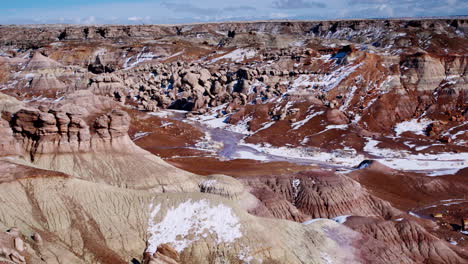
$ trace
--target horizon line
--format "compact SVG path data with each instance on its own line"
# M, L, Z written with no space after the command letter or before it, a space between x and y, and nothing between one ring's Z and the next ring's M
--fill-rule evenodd
M328 19L296 19L292 18L290 19L273 19L251 20L236 20L214 21L208 21L204 22L200 21L196 22L178 23L174 24L154 23L129 24L119 23L103 24L95 23L97 24L75 23L48 23L26 24L4 24L0 23L0 26L16 26L20 27L31 26L171 26L188 25L211 24L234 23L252 23L275 22L325 22L348 21L367 21L404 20L433 20L456 19L468 19L468 15L452 15L450 16L426 16L404 17L392 17L370 18L350 18Z

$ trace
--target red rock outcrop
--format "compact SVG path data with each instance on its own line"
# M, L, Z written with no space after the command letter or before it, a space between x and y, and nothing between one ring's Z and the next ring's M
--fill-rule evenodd
M251 192L262 202L266 209L262 207L258 208L260 215L268 212L266 216L270 216L302 222L311 218L331 218L344 215L378 215L387 219L399 213L399 210L395 209L388 203L372 195L357 182L341 175L330 172L318 171L309 171L287 176L276 176L242 179L245 184L251 188Z
M368 217L352 217L344 223L351 228L382 242L386 245L386 250L385 254L396 256L401 256L399 260L402 263L466 263L467 254L457 248L452 246L447 242L437 238L428 232L416 222L407 220L384 220L380 218Z

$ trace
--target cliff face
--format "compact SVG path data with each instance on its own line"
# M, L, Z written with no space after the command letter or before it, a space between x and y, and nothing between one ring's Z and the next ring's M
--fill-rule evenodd
M81 113L73 112L56 112L52 110L45 112L38 110L30 110L22 109L14 114L12 120L13 128L16 138L24 142L25 148L30 153L33 160L36 154L45 154L57 151L65 153L70 152L78 152L99 151L100 149L105 149L105 145L117 142L123 137L127 136L129 124L129 117L127 113L121 110L114 110L106 114L101 115L94 120L92 128L85 122ZM91 135L90 129L93 129L94 135Z
M458 224L468 213L466 209L468 136L467 85L468 23L466 19L303 21L242 22L185 25L99 26L0 26L0 232L0 262L11 263L381 263L465 263L468 243Z

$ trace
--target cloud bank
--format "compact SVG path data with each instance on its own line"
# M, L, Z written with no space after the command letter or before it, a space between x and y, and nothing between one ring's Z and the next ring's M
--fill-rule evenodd
M31 24L52 23L75 24L164 24L251 20L290 19L335 19L358 18L378 18L468 15L468 0L429 0L423 1L407 0L258 0L254 2L250 0L225 1L213 0L139 0L135 1L125 0L87 0L77 1L65 0L58 2L25 0L20 3L10 2L0 7L0 24ZM30 5L25 3L31 1Z

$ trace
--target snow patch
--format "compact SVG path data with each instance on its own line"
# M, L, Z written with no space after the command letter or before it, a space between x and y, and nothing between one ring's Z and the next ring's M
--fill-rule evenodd
M156 55L151 52L145 52L146 48L147 47L144 47L139 54L137 54L136 58L131 57L127 58L123 66L124 69L130 69L145 61L153 60L153 59L157 57ZM134 60L133 61L133 62L130 61Z
M419 218L423 218L421 216L411 211L409 211L408 214L415 217Z
M149 132L137 132L134 136L133 141L137 140L146 136L150 134Z
M316 112L309 115L304 119L300 121L292 123L291 126L293 130L297 130L309 121L315 117L319 115L324 114L324 111L318 111L320 112Z
M263 155L256 154L248 151L242 150L236 151L237 152L232 155L232 158L237 159L248 159L262 161L268 161L269 159L267 156Z
M324 252L321 252L320 255L322 260L327 264L333 264L333 262L332 257L328 254Z
M206 188L214 187L217 183L217 180L211 179L209 180L205 180L201 182L201 185Z
M207 132L205 132L205 134L203 138L195 144L195 149L214 153L216 152L223 147L223 143L222 142L214 141L212 138L211 134Z
M354 97L355 93L357 89L357 86L353 86L351 89L351 91L346 95L346 99L344 103L340 108L341 111L343 111L347 109L351 101Z
M249 247L244 247L244 248L240 250L237 256L238 256L239 260L243 261L244 264L249 264L256 259L252 256L252 253ZM260 263L264 262L260 259L257 259Z
M338 150L330 152L323 152L318 149L312 148L297 147L293 148L289 147L274 147L264 144L262 145L245 143L241 143L240 145L252 148L260 152L265 154L279 157L283 157L287 159L300 159L309 161L314 162L323 162L340 165L353 167L359 164L365 157L361 155L358 155L354 149L348 149Z
M178 52L171 55L165 58L166 60L172 58L182 55L185 51L185 50Z
M295 201L298 196L301 183L301 180L299 179L293 179L291 182L293 193L293 204L295 204Z
M394 169L410 171L447 170L461 169L468 166L468 153L446 153L448 152L433 154L411 154L406 151L400 151L392 149L378 148L377 145L381 142L367 137L368 141L364 147L363 150L372 155L378 157L377 160L383 164Z
M241 62L245 60L250 59L256 56L256 50L252 49L248 49L242 48L244 49L237 49L231 52L229 52L220 57L212 59L211 62L214 63L221 60L230 60L236 62Z
M396 132L396 136L400 136L402 133L407 132L411 132L417 135L424 135L424 131L432 122L431 120L425 119L417 120L419 119L411 119L413 120L405 121L400 123L395 126L394 131Z
M324 91L329 91L336 87L345 79L351 74L358 68L363 64L361 63L353 66L348 66L342 67L328 75L322 75L318 76L317 80L311 80L310 75L302 75L295 79L293 83L289 88L290 92L296 91L300 88L307 87L317 87Z
M308 225L318 221L325 220L329 220L325 218L314 218L316 219L311 219L304 222L301 224Z
M216 243L232 243L237 239L242 237L239 220L230 207L220 204L215 206L211 206L209 201L204 199L197 201L189 200L174 207L168 209L163 219L156 223L155 218L161 209L160 205L150 207L150 215L148 231L149 235L148 244L146 251L151 254L155 253L158 246L165 243L171 244L177 252L181 252L192 243L209 235L216 237Z
M25 75L24 78L25 79L32 79L36 76L35 75L34 73L29 73Z
M437 170L427 174L429 176L436 176L449 175L453 175L457 173L461 169L446 169L444 170Z
M267 122L263 124L262 123L262 127L256 131L255 132L255 133L259 133L257 132L267 129L276 123L274 122L276 121L270 121L272 122Z
M338 223L343 224L348 220L346 219L350 217L350 215L345 215L343 216L338 216L332 219L333 220Z

